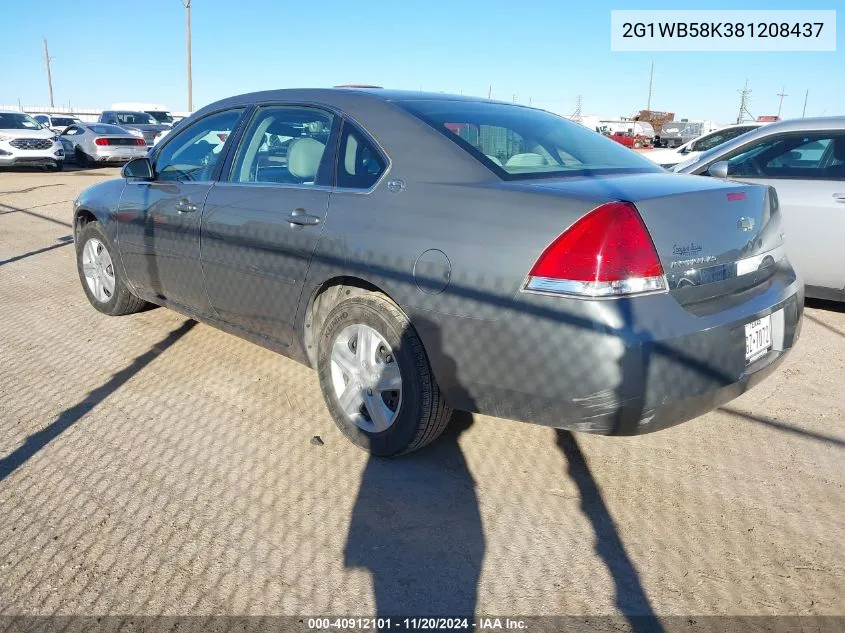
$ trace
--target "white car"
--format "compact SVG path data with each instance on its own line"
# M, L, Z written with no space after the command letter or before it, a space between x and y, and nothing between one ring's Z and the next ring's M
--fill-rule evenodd
M54 132L38 123L30 115L17 111L0 111L0 167L17 166L40 166L50 170L59 170L63 168L65 156L63 148Z
M750 131L754 130L766 124L759 122L750 122L725 127L701 136L674 149L660 149L642 153L645 157L665 168L670 168L684 161L695 158L700 154Z
M56 134L60 134L70 126L82 122L78 117L71 115L41 114L36 114L32 117L41 125L50 129Z

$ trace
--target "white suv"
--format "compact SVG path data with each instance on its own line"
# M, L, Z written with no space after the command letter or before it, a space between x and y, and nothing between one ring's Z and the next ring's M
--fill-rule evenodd
M41 166L49 170L59 170L63 168L65 158L63 148L54 132L44 127L27 114L16 111L0 111L0 167L13 166Z

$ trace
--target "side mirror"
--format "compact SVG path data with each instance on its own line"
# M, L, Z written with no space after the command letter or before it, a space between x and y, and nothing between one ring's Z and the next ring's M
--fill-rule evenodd
M729 165L728 161L718 161L709 167L707 174L710 176L725 179L727 179L728 175L728 169Z
M153 172L151 163L149 159L144 157L131 160L122 169L122 176L127 179L135 179L147 181L153 180Z

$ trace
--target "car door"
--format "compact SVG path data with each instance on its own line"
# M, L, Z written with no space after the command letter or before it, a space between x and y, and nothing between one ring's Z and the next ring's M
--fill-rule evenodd
M314 107L287 105L268 105L257 108L240 141L238 149L224 169L228 173L211 189L203 211L202 228L202 261L208 295L212 306L219 318L238 327L285 344L290 342L298 303L311 257L321 236L328 207L336 133L337 117L328 111Z
M243 114L245 108L235 108L209 114L179 132L153 156L153 181L128 180L119 202L118 241L128 277L141 291L200 314L209 314L211 310L205 293L200 261L200 224L202 208L227 147L227 141Z
M845 286L845 250L842 246L841 237L845 232L845 131L814 131L810 132L786 132L773 134L737 150L727 156L729 177L746 182L773 186L778 193L788 256L807 285L840 290Z
M71 125L59 136L59 140L65 153L65 157L73 157L77 144L77 137L81 136L84 132L82 128L76 125Z

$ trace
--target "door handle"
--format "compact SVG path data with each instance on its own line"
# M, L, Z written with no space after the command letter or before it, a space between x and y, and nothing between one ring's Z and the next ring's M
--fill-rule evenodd
M313 226L320 223L320 217L308 214L307 214L304 209L296 208L286 219L291 225L306 226Z
M833 197L836 201L837 202L841 203L845 203L845 193L835 193L834 192Z
M192 203L186 199L182 199L177 203L175 207L178 213L190 213L198 211L198 206Z

